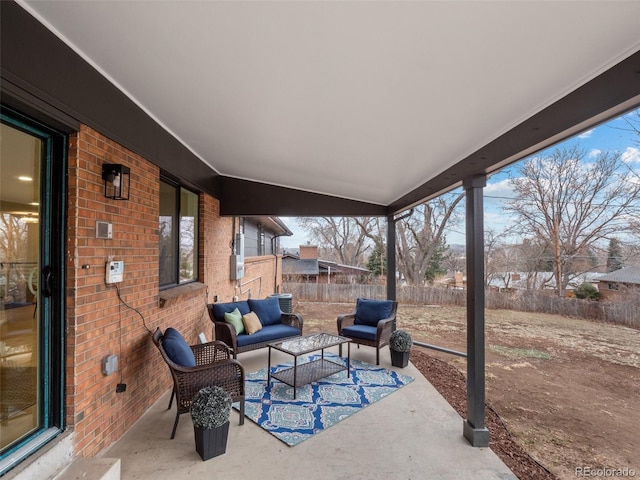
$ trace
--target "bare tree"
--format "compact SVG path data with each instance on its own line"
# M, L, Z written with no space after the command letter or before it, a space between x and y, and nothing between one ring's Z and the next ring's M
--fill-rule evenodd
M633 133L637 136L634 141L635 145L640 146L640 108L631 114L623 116L622 119L627 123L627 128L622 129ZM637 218L632 218L630 222L632 233L635 234L636 238L640 238L640 220ZM640 173L635 171L636 181L640 182ZM633 150L637 153L638 149L630 146L628 150ZM640 248L637 244L635 248Z
M396 223L397 242L396 246L398 272L411 284L423 284L432 261L442 250L447 225L455 224L459 219L456 207L464 197L464 192L444 195L415 207L412 215ZM376 250L386 252L386 220L382 217L306 217L299 219L299 223L307 232L311 241L316 243L327 260L332 260L344 264L358 266L366 266L367 253ZM387 263L382 259L382 264Z
M574 146L555 148L546 157L536 157L521 164L510 180L516 197L503 208L517 216L521 233L541 239L549 239L552 246L553 270L558 295L562 296L578 257L599 241L629 228L629 221L638 211L638 200L640 196L640 185L635 174L623 163L618 153L603 152L593 161L585 162L585 152Z
M369 225L371 219L368 217L357 220L351 217L305 217L299 219L299 223L307 232L311 241L315 242L327 260L335 261L341 264L364 267L366 263L366 253L372 248L366 232L360 225Z
M517 257L510 254L514 252L506 246L503 240L503 236L499 234L492 228L488 228L485 232L484 237L484 282L487 287L493 282L500 280L505 288L509 288L511 279L510 273L517 269L515 260Z
M23 301L26 292L24 288L19 288L20 285L26 285L27 275L28 270L25 269L32 267L26 265L28 255L27 250L28 226L15 215L5 213L0 215L0 300L6 296L10 296L17 301Z
M466 252L463 246L453 247L449 244L448 253L442 263L447 270L451 272L464 272L466 268Z
M424 283L426 274L433 259L442 248L445 238L446 227L460 220L456 207L464 198L464 193L457 193L453 195L445 194L417 206L411 215L404 219L398 221L396 225L397 239L397 266L400 274L409 284L420 285Z

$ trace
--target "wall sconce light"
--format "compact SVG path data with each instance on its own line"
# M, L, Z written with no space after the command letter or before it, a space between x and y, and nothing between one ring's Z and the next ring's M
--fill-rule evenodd
M127 167L120 164L103 164L102 171L102 178L105 182L104 193L104 197L118 200L128 200L130 192L130 169Z

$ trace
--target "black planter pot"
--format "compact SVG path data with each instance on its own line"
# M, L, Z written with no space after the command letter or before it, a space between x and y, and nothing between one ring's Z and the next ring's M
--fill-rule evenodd
M225 453L229 427L229 422L227 422L219 427L210 429L206 429L194 427L196 449L203 461Z
M391 355L391 360L392 366L404 368L408 365L409 357L409 352L401 352L390 349Z

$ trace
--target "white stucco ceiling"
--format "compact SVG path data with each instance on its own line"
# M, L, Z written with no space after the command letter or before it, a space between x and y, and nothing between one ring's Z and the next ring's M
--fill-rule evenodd
M516 1L336 2L99 1L28 1L20 3L106 76L219 174L387 205L623 59L640 49L640 1Z

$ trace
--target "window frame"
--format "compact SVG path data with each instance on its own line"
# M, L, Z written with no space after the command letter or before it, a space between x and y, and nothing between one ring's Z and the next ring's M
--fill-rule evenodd
M40 334L37 354L42 359L38 367L39 382L37 407L40 418L34 429L0 451L0 477L62 433L66 425L65 418L66 379L65 316L66 309L65 280L66 276L65 259L67 232L67 218L66 214L68 135L53 127L2 103L0 111L1 123L25 133L44 142L40 168L39 255L40 281L42 281L45 267L51 272L51 290L49 294L38 293L35 316Z
M191 283L197 282L199 277L199 258L200 254L199 250L200 208L200 197L199 193L161 174L160 179L160 185L164 184L169 187L174 189L175 194L174 196L175 200L171 217L175 223L171 229L171 237L172 255L175 260L171 270L171 278L169 282L162 283L163 276L161 270L163 267L161 260L161 249L159 248L158 266L159 282L159 289L164 290ZM182 196L184 192L194 195L196 202L193 241L193 273L192 277L186 280L181 280L181 265L182 241L183 236L182 227L182 222L185 207L182 201ZM158 229L159 227L159 245L161 240L160 235L160 221L162 210L159 205ZM160 196L159 203L163 197Z

